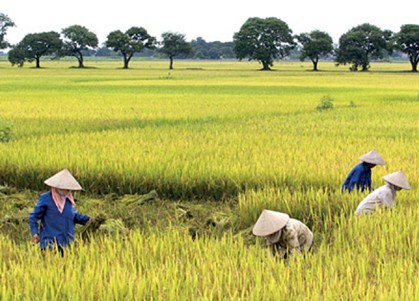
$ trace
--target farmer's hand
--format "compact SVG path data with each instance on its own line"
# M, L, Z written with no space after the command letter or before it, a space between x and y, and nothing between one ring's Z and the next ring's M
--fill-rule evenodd
M40 242L40 238L38 234L34 234L31 239L32 244L36 244Z

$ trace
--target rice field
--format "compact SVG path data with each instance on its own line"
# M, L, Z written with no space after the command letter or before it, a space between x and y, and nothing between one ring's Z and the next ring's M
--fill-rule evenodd
M319 62L320 72L310 72L310 62L276 62L273 72L259 72L259 64L251 62L225 62L175 61L173 70L169 72L167 61L133 61L130 70L120 69L121 62L86 62L86 70L73 69L68 61L44 61L40 71L30 67L13 68L6 62L0 62L0 127L6 123L12 129L11 140L0 147L0 235L0 300L394 300L415 300L419 295L418 198L419 86L418 75L411 73L409 63L372 63L370 72L348 72L348 66L335 67L332 63ZM93 235L85 240L80 236L73 248L62 258L53 254L43 254L29 243L29 228L23 219L11 224L12 217L24 217L32 208L39 192L45 190L43 180L63 168L68 168L84 187L78 207L80 212L93 215L104 212L128 231ZM403 169L413 189L399 191L394 208L366 217L354 216L353 211L367 193L341 194L340 187L350 169L358 162L357 157L376 148L388 164L373 169L373 187L384 185L383 175ZM250 229L264 208L286 212L305 223L313 230L315 241L313 253L302 256L296 256L285 262L273 258L263 241L252 236ZM161 198L153 205L129 207L123 202L126 198L154 190ZM333 110L315 110L324 96L333 100ZM196 228L196 236L191 237L191 228Z

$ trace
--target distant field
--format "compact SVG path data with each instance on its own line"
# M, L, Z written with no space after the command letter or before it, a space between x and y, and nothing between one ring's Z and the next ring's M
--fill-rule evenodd
M0 181L16 187L38 189L43 187L41 179L67 166L90 192L146 192L153 187L170 197L210 197L233 196L247 187L263 187L267 185L301 187L337 187L347 171L356 161L357 156L375 147L389 162L387 167L378 169L374 175L377 180L384 174L401 168L413 179L417 178L418 170L412 167L418 158L417 153L419 109L419 89L416 74L395 71L407 68L406 64L375 64L369 73L350 73L345 66L337 67L330 63L319 64L323 72L308 72L311 63L276 63L276 72L259 72L257 63L235 62L175 62L175 70L169 71L166 61L150 62L132 62L132 70L121 70L117 62L91 63L92 69L81 70L69 68L68 62L44 62L45 69L12 68L5 64L0 64L0 119L13 127L13 142L0 145ZM333 97L335 109L329 112L319 112L315 109L323 96Z
M0 145L0 272L8 277L0 278L0 300L66 300L283 300L286 296L290 300L413 300L418 296L419 266L418 194L419 174L419 76L410 72L409 63L372 63L370 72L349 72L348 67L319 62L320 72L311 72L311 62L276 62L272 72L260 72L258 63L227 61L174 61L174 70L168 71L168 61L132 61L130 70L122 70L122 60L111 62L86 62L87 69L80 70L70 61L42 61L40 71L28 64L21 68L12 67L6 62L0 62L0 127L10 125L13 139ZM130 230L128 234L111 234L80 241L76 249L63 259L53 256L43 256L24 240L29 236L27 224L21 222L34 205L38 191L46 189L43 180L63 168L69 168L84 188L78 208L84 213L95 215L103 211ZM349 170L358 162L357 157L376 148L388 164L373 169L373 187L383 186L382 176L401 169L406 175L413 189L400 191L393 209L368 217L355 217L353 211L367 193L341 194L340 187ZM285 263L272 259L262 241L251 236L251 228L263 208L286 212L307 224L315 234L314 252L306 257L298 256ZM159 193L160 200L153 205L129 207L123 201L153 189ZM322 111L315 109L324 97L332 99L334 109ZM191 240L191 230L197 229L198 238Z

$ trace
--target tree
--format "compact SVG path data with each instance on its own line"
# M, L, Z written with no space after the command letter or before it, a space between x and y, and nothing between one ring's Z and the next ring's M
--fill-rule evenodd
M4 39L5 36L9 27L14 27L15 25L10 18L6 15L2 13L0 13L0 49L4 49L10 46L10 44L6 41Z
M84 68L83 51L94 48L98 47L98 39L95 33L89 31L86 27L78 25L72 25L62 30L63 37L63 54L73 56L77 58L79 64L78 68Z
M407 24L401 26L400 32L396 33L394 37L395 47L401 51L407 54L412 67L412 72L417 72L417 67L419 60L419 25Z
M62 41L58 32L51 31L47 32L28 34L14 47L9 52L9 60L13 66L14 65L23 66L25 61L31 62L35 60L36 62L36 68L40 68L40 60L42 56L47 55L59 55L62 49Z
M192 49L191 44L185 41L185 37L183 34L168 32L162 34L163 41L161 42L162 46L159 51L167 55L170 61L169 65L169 69L172 70L173 68L173 61L174 57L181 54L188 55L192 53Z
M135 53L140 52L145 48L153 49L155 48L156 40L154 37L150 36L144 28L140 27L132 27L124 33L119 30L111 32L107 37L106 46L116 51L120 51L124 59L124 69L128 69L129 63L132 57Z
M8 58L9 62L13 65L18 65L16 66L22 67L23 66L25 61L26 61L26 56L24 47L21 45L19 44L15 46L8 52Z
M278 58L282 58L289 54L290 50L295 47L291 30L286 23L279 19L272 17L263 19L255 17L253 18L249 18L242 26L239 32L235 33L233 38L234 46L234 50L238 59L241 60L247 57L250 60L256 60L263 64L262 70L270 70L270 67L273 66L273 61Z
M333 51L333 40L329 34L318 30L314 30L309 33L303 33L297 36L297 40L299 41L302 46L302 50L300 56L301 61L304 61L305 58L310 58L313 63L313 71L318 71L317 67L320 56L327 55Z
M376 26L366 23L353 28L339 38L339 46L336 52L336 62L339 64L345 64L349 63L352 64L351 71L357 71L359 66L361 66L363 71L367 71L369 67L371 58L375 58L379 59L383 57L383 50L390 50L390 45L389 41L392 35L391 31L386 30L384 31Z
M202 59L213 59L236 58L233 48L233 42L225 42L215 41L207 43L201 36L196 39L191 41L191 45L193 49L193 58Z
M196 40L192 40L191 43L192 46L194 51L194 58L202 59L206 59L207 58L208 44L202 37L198 37Z

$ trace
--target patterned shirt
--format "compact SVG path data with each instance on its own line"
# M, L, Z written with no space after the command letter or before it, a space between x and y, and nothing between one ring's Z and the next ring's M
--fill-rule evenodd
M375 211L377 207L391 208L396 196L396 192L395 188L392 184L386 183L387 184L378 188L367 196L364 200L360 202L355 212L356 215L359 215L363 213L369 213Z
M311 248L313 241L313 234L309 228L304 224L298 220L290 218L290 219L284 228L280 230L281 234L279 240L275 243L271 243L271 250L273 255L279 255L285 257L287 253L291 253L295 250L298 252L307 251Z

